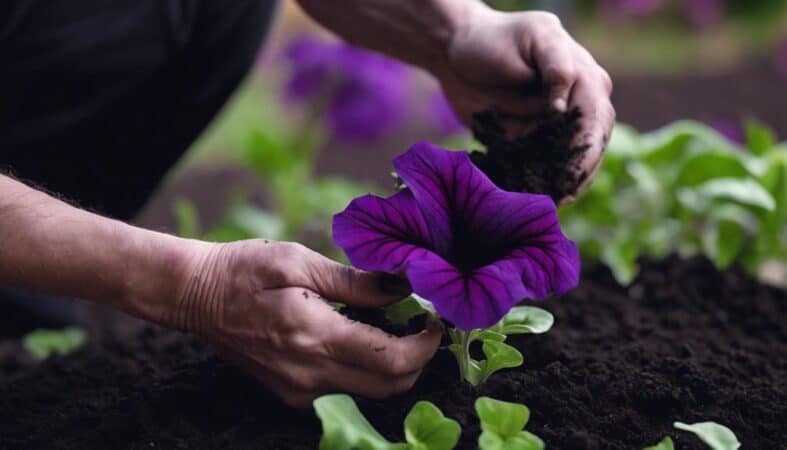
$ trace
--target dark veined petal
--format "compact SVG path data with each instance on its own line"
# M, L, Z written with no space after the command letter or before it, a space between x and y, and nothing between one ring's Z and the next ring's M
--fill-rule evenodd
M578 248L574 242L563 238L539 245L523 247L515 250L503 261L519 274L521 281L526 293L524 297L530 299L542 299L554 294L559 295L567 292L577 286L580 276L580 260Z
M409 260L406 273L414 292L432 302L439 314L460 329L465 330L488 327L496 323L517 303L524 298L526 293L518 273L513 268L509 262L500 262L480 268L469 274L463 273L439 256L431 252Z
M436 250L442 255L448 255L453 237L452 228L468 209L482 204L487 196L499 189L479 170L473 165L465 151L448 151L424 142L419 142L411 147L407 152L394 159L394 165L398 175L411 190L423 214L430 219L428 223L432 239L436 246Z
M466 153L444 150L421 142L395 160L395 168L408 188L387 199L368 196L356 200L334 220L334 239L345 250L352 262L363 269L405 273L416 293L432 302L439 313L461 329L484 328L497 322L519 301L526 298L537 299L566 292L578 284L580 261L576 245L565 237L560 228L554 202L548 196L501 191L470 160Z
M344 211L334 216L333 223L333 239L345 252L353 265L365 270L398 273L403 272L405 262L409 259L416 259L427 253L430 246L426 223L409 190L403 190L386 199L371 195L362 196L353 200Z

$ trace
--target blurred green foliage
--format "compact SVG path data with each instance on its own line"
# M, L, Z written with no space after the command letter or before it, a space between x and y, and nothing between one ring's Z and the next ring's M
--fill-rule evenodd
M761 274L765 265L783 267L787 250L787 145L777 145L771 132L755 122L747 126L748 144L742 148L724 138L711 128L698 123L683 121L649 133L640 134L628 126L620 125L615 129L601 169L591 187L573 204L560 209L561 222L567 235L578 242L583 258L600 261L610 267L619 282L629 284L638 272L637 257L661 259L674 251L684 256L704 254L721 270L737 263L753 275Z
M79 349L85 342L87 337L85 332L82 329L74 327L68 327L61 330L55 329L38 329L31 332L24 336L23 341L24 348L34 357L39 360L43 360L53 355L65 355Z

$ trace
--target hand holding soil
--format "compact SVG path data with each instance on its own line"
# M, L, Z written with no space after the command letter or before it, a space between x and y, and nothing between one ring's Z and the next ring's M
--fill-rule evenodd
M579 149L571 161L563 160L574 182L556 189L544 189L539 192L551 194L556 201L569 201L590 183L597 170L615 119L615 111L610 101L612 83L608 74L581 45L572 38L553 14L539 12L505 14L480 7L469 15L473 19L459 26L450 43L446 62L431 69L439 79L448 98L461 120L477 129L476 114L491 111L501 131L498 140L515 141L528 135L545 122L555 122L554 115L578 110L582 114L570 116L571 131L570 140L563 145L567 149ZM545 179L546 174L531 173L537 183ZM520 150L532 152L540 150L532 147Z
M395 277L356 270L332 261L298 244L261 240L251 240L227 244L207 244L196 253L188 282L177 310L163 321L199 334L217 347L221 356L259 379L288 405L302 407L308 406L314 398L328 392L348 392L380 399L412 388L424 365L435 355L443 331L438 323L431 323L421 333L403 337L395 337L368 325L352 321L341 315L329 304L329 300L359 307L378 307L394 302L410 291L407 283Z

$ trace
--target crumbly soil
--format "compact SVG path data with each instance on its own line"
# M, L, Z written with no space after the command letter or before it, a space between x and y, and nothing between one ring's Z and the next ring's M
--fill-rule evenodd
M477 391L458 381L455 364L447 351L440 351L411 392L385 401L359 400L360 407L379 430L392 439L402 438L402 418L417 400L430 400L463 425L461 449L473 449L479 430L472 403L480 394L528 405L533 413L528 429L543 438L550 449L638 450L670 433L681 450L704 449L694 436L672 429L674 420L689 422L714 420L732 428L746 449L777 450L787 442L787 332L787 305L785 293L759 284L736 271L718 272L704 259L681 261L675 258L662 263L646 263L641 276L630 288L619 287L605 269L588 268L578 289L561 298L539 303L555 314L557 323L548 334L512 339L526 357L524 367L499 373ZM0 352L0 448L96 449L149 449L154 448L315 449L319 438L319 424L309 410L297 411L284 407L260 384L219 360L207 346L192 337L146 325L122 337L109 335L70 355L34 365L15 341L5 341Z
M500 187L509 191L548 194L557 202L567 196L574 195L588 175L582 171L581 162L589 146L585 144L578 145L574 141L579 128L578 122L581 117L580 109L574 109L564 114L553 114L540 121L530 133L511 139L507 137L503 123L505 119L498 113L490 111L474 115L473 132L476 139L486 146L486 152L475 151L471 153L472 161Z

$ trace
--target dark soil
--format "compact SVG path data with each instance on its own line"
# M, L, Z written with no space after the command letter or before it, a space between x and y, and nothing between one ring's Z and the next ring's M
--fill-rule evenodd
M498 186L509 191L548 194L557 202L567 196L574 195L581 184L588 176L580 168L583 156L590 146L573 144L574 137L579 128L580 111L576 109L564 114L555 114L547 117L537 124L531 133L512 139L507 138L502 118L494 110L474 115L473 132L475 138L486 146L486 152L474 151L471 155L472 160Z
M556 325L548 334L513 339L526 357L523 368L498 373L477 392L458 381L454 362L445 350L430 364L412 392L387 401L359 401L361 408L376 427L393 440L402 438L402 418L417 400L430 400L463 425L461 448L473 448L479 429L472 402L481 394L528 405L533 413L528 429L541 436L551 449L640 449L670 433L681 450L704 449L695 437L672 429L672 421L718 421L734 430L746 449L783 449L787 436L784 419L787 415L787 304L784 292L765 287L734 271L719 273L706 260L670 260L659 264L647 263L636 283L628 289L617 286L605 269L587 270L580 287L565 297L541 304L556 314ZM127 338L108 337L66 357L58 357L39 365L26 364L22 351L0 355L0 449L33 448L146 448L316 449L320 426L310 411L294 411L283 406L258 383L218 360L206 346L194 338L146 325Z

